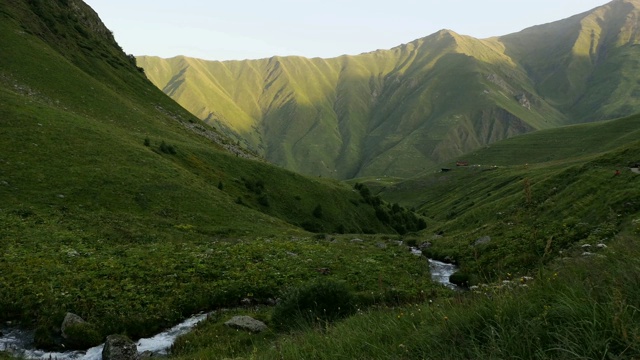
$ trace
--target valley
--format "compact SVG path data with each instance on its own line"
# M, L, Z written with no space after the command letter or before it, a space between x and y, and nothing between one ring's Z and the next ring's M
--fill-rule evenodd
M12 0L0 3L0 181L0 323L34 335L28 347L56 352L78 350L78 356L116 334L136 340L156 334L200 313L212 314L189 333L178 337L167 356L177 359L327 359L506 358L551 359L596 358L631 359L640 357L640 247L640 176L633 171L640 162L639 115L636 70L639 0L618 0L583 14L502 37L478 40L446 30L389 50L332 59L278 58L220 63L187 58L138 58L125 54L95 12L81 0ZM260 332L242 331L224 324L236 316L250 316L267 327ZM435 281L427 258L434 259L453 273ZM20 358L21 353L0 348L0 359ZM62 327L70 312L87 321Z

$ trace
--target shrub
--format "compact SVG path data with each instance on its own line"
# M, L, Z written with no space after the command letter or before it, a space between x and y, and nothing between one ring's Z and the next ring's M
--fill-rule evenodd
M462 287L466 287L469 286L469 275L465 273L459 271L457 272L456 272L450 276L449 281L454 284Z
M313 216L319 219L323 218L323 210L321 206L322 205L317 205L314 209L312 215L313 213Z
M34 336L34 346L40 349L57 349L60 345L56 338L55 334L45 326L40 326L35 329Z
M270 205L269 200L267 196L263 194L264 195L259 196L257 200L259 204L265 207L269 207Z
M87 323L79 323L68 327L65 330L67 337L65 341L66 348L81 349L87 349L100 344L104 340L93 324Z
M222 181L219 181L218 186L217 186L219 190L223 190L224 189L224 185Z
M324 227L319 223L315 221L305 221L300 225L304 230L315 233L319 233L323 231L324 231Z
M173 145L166 144L165 141L162 141L159 148L161 152L168 154L174 155L178 153Z
M151 146L151 141L147 136L144 140L144 146L149 147Z
M355 311L355 300L354 296L346 286L342 283L331 280L322 279L307 285L293 289L286 293L275 307L272 316L272 322L275 328L281 330L287 330L321 323L334 321L352 315Z

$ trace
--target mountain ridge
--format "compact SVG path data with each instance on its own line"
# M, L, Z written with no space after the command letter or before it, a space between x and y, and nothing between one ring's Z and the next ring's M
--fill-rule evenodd
M333 58L274 57L266 59L222 62L178 57L164 60L156 57L137 57L150 80L196 116L265 157L268 161L298 172L342 179L374 175L410 176L443 161L502 139L533 131L569 124L614 118L632 114L640 108L635 92L640 91L631 74L638 67L631 59L636 52L639 1L616 1L566 19L529 28L517 33L480 40L446 29L388 50L378 50L353 56L345 55Z

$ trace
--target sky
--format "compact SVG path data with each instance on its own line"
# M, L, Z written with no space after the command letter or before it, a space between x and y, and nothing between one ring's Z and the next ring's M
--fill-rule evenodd
M450 29L460 34L483 38L508 34L533 26L560 20L606 4L606 0L326 0L85 0L99 15L125 52L135 55L149 55L167 58L180 55L210 60L240 60L292 55L329 58L346 54L354 55L379 49L388 49L429 35L441 29Z

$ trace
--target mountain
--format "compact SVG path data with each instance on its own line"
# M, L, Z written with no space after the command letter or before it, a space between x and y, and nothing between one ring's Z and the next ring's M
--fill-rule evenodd
M390 211L378 197L364 197L350 186L331 180L305 177L268 164L195 118L149 82L131 55L125 54L92 9L79 0L34 1L11 0L0 2L0 156L0 321L20 321L24 326L36 328L36 340L42 347L56 342L56 332L67 310L78 314L95 325L78 336L88 346L102 335L124 332L136 338L172 324L185 315L222 306L233 306L246 297L265 299L277 296L284 286L320 275L315 268L327 265L337 252L347 252L338 246L330 247L306 231L340 233L391 233L418 230L419 219L405 208L394 218L379 219ZM332 270L339 274L342 265L336 265ZM378 271L370 281L377 284ZM306 255L301 261L295 252Z
M438 163L506 138L529 132L563 125L623 117L639 111L638 55L640 0L617 0L591 11L549 24L533 27L511 35L481 40L446 30L392 49L330 59L287 57L241 61L208 61L181 56L170 59L143 56L136 59L153 83L195 115L217 129L245 144L271 162L298 172L342 179L381 175L409 177Z
M640 114L611 121L577 125L545 130L508 139L465 155L459 159L469 162L469 166L453 166L442 171L428 173L392 184L377 183L373 180L366 183L373 191L388 200L411 206L428 218L442 236L433 237L429 255L441 258L450 257L458 260L463 271L473 274L475 278L500 276L501 272L517 272L534 266L581 244L592 246L610 241L617 233L627 228L640 210L640 194L637 182L640 144ZM479 247L475 241L486 236L492 238L490 246Z

